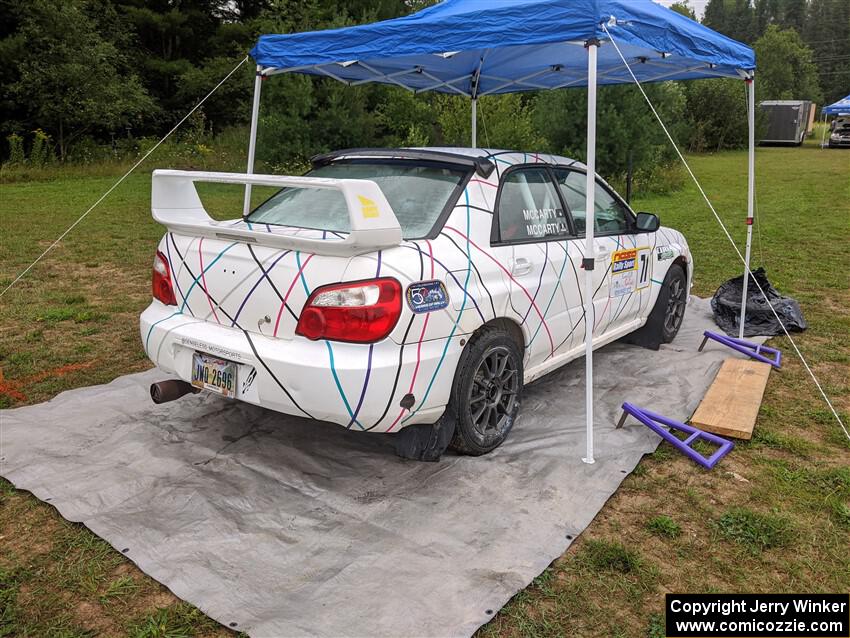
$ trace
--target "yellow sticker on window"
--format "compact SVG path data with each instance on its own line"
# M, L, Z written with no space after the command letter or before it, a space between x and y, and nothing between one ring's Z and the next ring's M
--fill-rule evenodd
M363 218L375 218L379 217L379 212L377 204L371 199L358 195L361 206L361 210Z

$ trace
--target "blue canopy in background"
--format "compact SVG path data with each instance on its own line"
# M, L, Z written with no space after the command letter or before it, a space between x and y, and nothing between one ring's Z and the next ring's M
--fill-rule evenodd
M823 108L822 113L825 115L831 115L850 114L850 95L849 95L830 105Z
M607 28L640 81L680 80L713 77L741 77L756 68L753 50L650 0L445 0L439 4L404 17L358 26L314 32L261 36L251 53L265 76L286 71L322 75L351 84L371 82L395 84L417 92L431 90L463 94L472 97L491 94L587 85L587 54L583 47L587 40L610 40L602 25ZM630 83L632 79L613 46L600 46L598 56L598 84Z

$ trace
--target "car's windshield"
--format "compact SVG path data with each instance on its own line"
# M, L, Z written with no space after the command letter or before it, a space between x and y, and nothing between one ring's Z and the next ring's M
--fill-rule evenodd
M367 179L375 182L380 188L395 213L405 239L417 239L429 235L442 211L465 175L464 171L430 164L426 165L413 163L407 160L351 160L337 162L315 169L307 174L312 177L347 179ZM255 209L248 217L248 221L253 222L339 232L350 232L350 222L345 200L340 191L327 189L311 189L286 187Z

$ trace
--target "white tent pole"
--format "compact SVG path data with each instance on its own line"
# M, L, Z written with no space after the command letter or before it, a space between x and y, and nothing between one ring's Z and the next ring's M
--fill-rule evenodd
M822 131L822 135L821 150L823 150L825 146L826 135L828 126L827 128L826 124L828 115L822 110L822 125L823 123Z
M755 180L755 100L754 77L750 77L746 80L748 88L748 124L749 132L748 155L748 201L747 224L747 233L745 257L745 268L743 284L739 333L739 338L743 339L744 335L750 264L754 214Z
M256 71L252 109L252 113L249 138L247 165L246 173L250 175L254 173L254 167L258 121L260 100L262 81L263 78L261 74L262 67L258 65ZM245 190L243 208L243 216L247 216L251 209L251 184L245 184Z
M471 138L472 148L477 148L477 98L472 98L471 103Z
M586 453L582 460L589 464L594 463L593 434L593 327L595 314L593 308L595 253L594 235L595 221L596 112L597 88L597 55L598 41L594 40L587 43L588 61L588 87L586 161L587 170L586 179L586 214L585 229L586 239L584 259L585 281L584 305L585 321L586 404Z

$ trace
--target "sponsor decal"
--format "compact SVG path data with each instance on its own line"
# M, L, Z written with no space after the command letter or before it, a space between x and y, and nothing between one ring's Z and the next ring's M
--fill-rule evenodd
M413 312L418 314L431 312L448 307L449 297L443 282L436 280L413 283L407 287L406 294L406 298L408 305Z
M668 260L673 258L675 256L675 252L672 246L660 246L656 248L657 252L657 257L658 261Z
M629 294L635 290L637 270L637 250L633 249L616 251L612 254L610 296L615 297L623 296Z
M649 286L651 282L652 267L651 256L651 249L647 247L637 249L637 277L636 290L640 290Z
M246 394L251 387L256 377L256 368L252 368L249 374L243 381L241 389L241 393L242 395Z
M630 270L635 270L637 266L637 250L635 249L615 251L612 256L612 273L618 273Z
M358 199L361 206L361 211L363 218L379 218L379 212L377 204L371 199L358 195Z
M522 213L526 224L526 235L529 237L544 237L552 235L560 235L568 233L568 228L566 222L566 218L563 210L559 208L542 208L540 209L523 209Z
M202 342L192 338L186 337L182 337L180 342L184 345L195 349L199 351L211 354L227 359L236 361L245 360L242 354L222 347Z
M648 247L616 251L612 255L611 272L610 297L617 297L630 294L649 285L650 277L650 251Z

